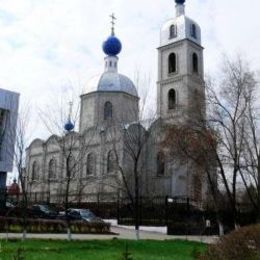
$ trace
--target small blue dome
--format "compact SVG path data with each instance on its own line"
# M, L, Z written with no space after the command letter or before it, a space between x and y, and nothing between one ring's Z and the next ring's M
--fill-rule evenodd
M119 39L116 37L112 35L111 36L107 38L107 39L103 44L103 49L104 53L108 55L109 56L114 56L118 55L121 51L122 47L122 45Z
M68 122L64 125L64 129L69 132L73 130L74 129L74 125L69 119Z
M175 0L176 4L184 4L185 2L185 0Z

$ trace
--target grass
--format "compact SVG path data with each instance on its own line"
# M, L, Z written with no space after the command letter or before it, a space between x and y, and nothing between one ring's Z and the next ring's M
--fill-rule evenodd
M130 254L132 260L153 260L157 259L164 260L182 260L195 259L195 257L199 252L203 252L207 246L201 243L184 241L179 240L155 241L147 240L135 241L115 240L106 240L76 241L40 240L27 240L23 242L19 240L1 241L0 256L0 260L8 259L39 260L45 259L50 260L55 260L59 259L66 260L76 259L93 260L120 260L129 259L123 257L127 242L128 251ZM20 253L20 258L16 255L19 255L18 250Z

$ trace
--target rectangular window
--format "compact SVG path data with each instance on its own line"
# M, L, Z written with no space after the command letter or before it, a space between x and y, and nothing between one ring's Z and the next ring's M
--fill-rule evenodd
M7 111L3 109L0 109L0 161L1 159L1 153L3 142L3 140L5 132L6 123L7 115Z

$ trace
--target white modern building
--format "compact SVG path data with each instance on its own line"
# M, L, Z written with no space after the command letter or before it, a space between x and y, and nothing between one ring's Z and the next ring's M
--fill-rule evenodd
M6 186L6 180L7 172L12 172L13 168L14 149L16 133L17 118L18 114L19 98L19 94L6 90L0 88L0 189L4 189Z

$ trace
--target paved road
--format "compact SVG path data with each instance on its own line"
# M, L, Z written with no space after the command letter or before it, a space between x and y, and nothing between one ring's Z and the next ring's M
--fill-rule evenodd
M110 235L106 235L84 234L73 234L71 239L80 240L103 240L116 238L121 239L135 239L136 237L135 231L133 230L120 227L111 227L111 231L116 234ZM159 240L172 240L178 239L208 243L215 243L218 238L210 236L211 237L205 236L170 236L163 234L155 232L145 231L140 231L140 239ZM63 240L67 238L67 234L27 234L27 238L42 239L61 239ZM23 236L20 234L9 233L8 236L10 238L20 238ZM1 232L0 239L6 239L6 234Z

